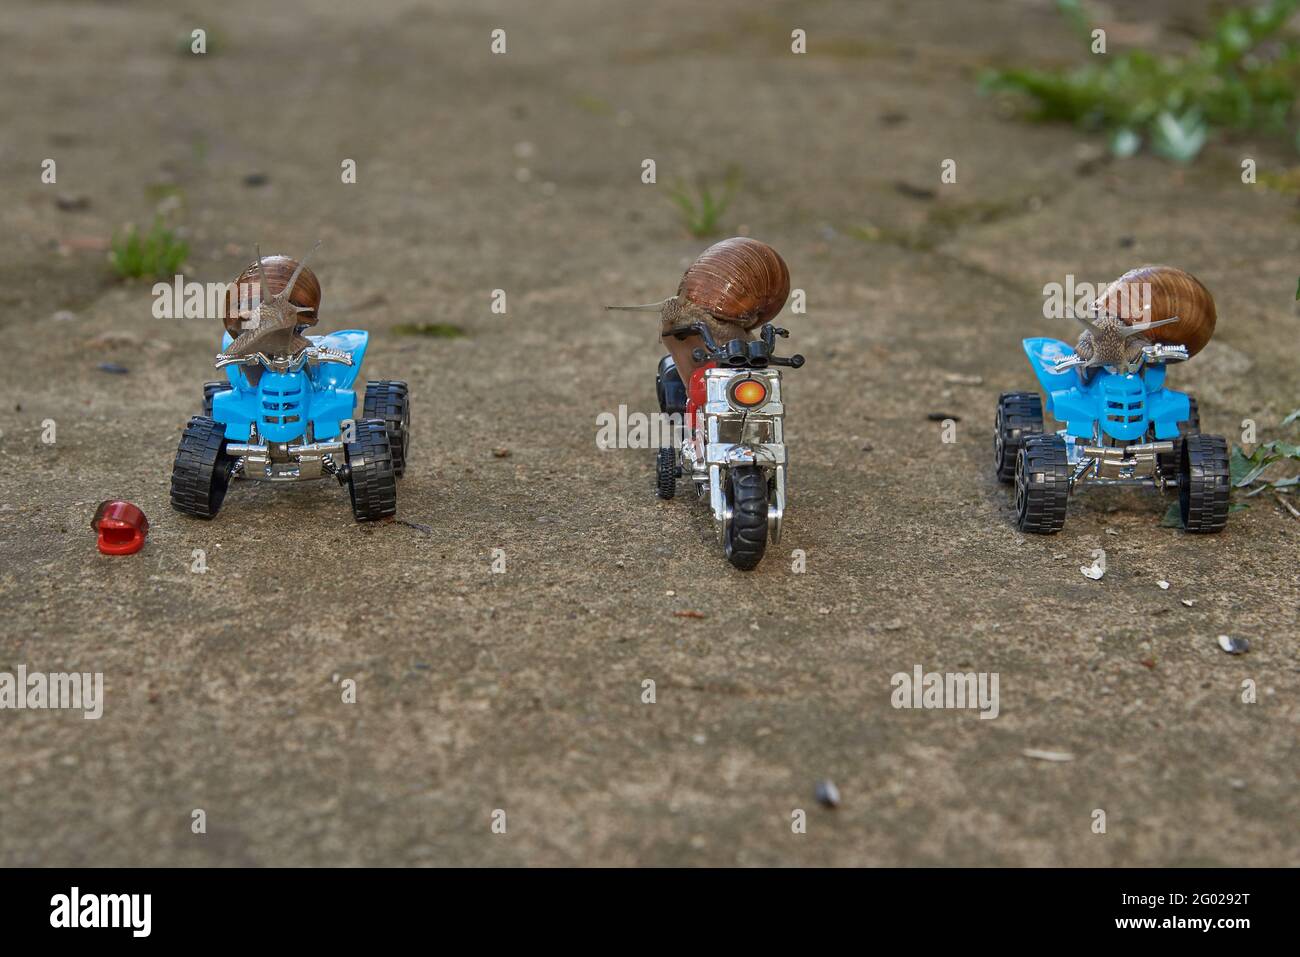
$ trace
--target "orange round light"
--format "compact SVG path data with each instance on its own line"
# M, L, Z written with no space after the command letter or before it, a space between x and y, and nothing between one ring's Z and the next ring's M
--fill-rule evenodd
M758 405L765 401L767 397L767 388L763 383L757 380L750 379L743 381L736 385L732 393L734 399L739 405L750 407Z

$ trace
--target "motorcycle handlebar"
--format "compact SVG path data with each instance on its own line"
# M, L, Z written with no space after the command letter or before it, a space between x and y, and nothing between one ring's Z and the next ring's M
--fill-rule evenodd
M695 348L691 357L697 362L714 361L723 366L738 368L764 368L770 365L797 368L803 367L806 361L802 355L796 354L789 357L778 357L773 354L776 338L789 336L788 330L768 324L763 325L758 340L733 339L724 346L718 346L707 327L701 323L694 323L688 327L664 334L684 340L692 335L697 335L704 341L707 348Z

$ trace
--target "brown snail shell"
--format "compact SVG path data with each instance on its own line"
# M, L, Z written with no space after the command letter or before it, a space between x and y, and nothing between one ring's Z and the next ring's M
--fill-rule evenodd
M1185 346L1190 357L1196 354L1210 341L1214 331L1217 315L1213 296L1198 279L1184 270L1162 265L1144 265L1128 271L1108 286L1093 304L1096 315L1116 317L1128 325L1159 321L1178 316L1179 321L1148 330L1141 335L1152 342Z
M789 296L790 280L787 265L774 248L759 241L742 237L734 237L719 242L705 250L685 272L676 295L678 308L684 315L699 309L717 321L737 325L749 332L778 315Z
M752 330L774 318L783 308L790 291L789 271L784 261L772 247L759 241L743 237L735 237L718 242L704 251L689 267L680 282L677 295L660 302L634 306L608 306L612 309L660 312L663 336L697 323L705 325L719 345L736 338L750 339Z
M262 256L262 264L268 288L264 296L260 286L257 259L252 260L239 275L226 295L224 323L226 330L237 339L243 330L243 324L262 302L283 290L299 265L299 261L284 255ZM291 303L309 310L298 314L299 325L314 325L318 320L318 311L321 300L321 285L311 268L304 265L288 298Z

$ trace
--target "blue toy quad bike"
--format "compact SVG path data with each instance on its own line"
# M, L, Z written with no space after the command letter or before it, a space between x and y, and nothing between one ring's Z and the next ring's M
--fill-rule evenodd
M1043 405L1038 392L1003 393L999 398L994 440L996 475L1001 482L1015 484L1017 527L1026 533L1053 534L1063 529L1068 496L1083 484L1135 486L1177 490L1183 527L1190 533L1215 533L1225 528L1229 504L1229 461L1225 438L1200 433L1197 402L1188 395L1165 388L1166 362L1187 360L1186 348L1156 343L1132 349L1135 360L1094 369L1066 343L1050 338L1024 339L1024 350L1047 398L1046 411L1066 427L1050 434L1044 431Z
M367 381L361 419L354 419L356 396L353 388L368 342L368 332L349 330L326 335L304 337L291 355L227 354L233 339L226 333L215 366L224 369L228 380L204 383L202 416L193 416L184 430L174 463L171 482L171 504L181 513L211 520L221 508L231 477L282 482L334 477L349 490L355 520L367 522L396 514L396 480L403 475L410 446L410 412L405 381Z

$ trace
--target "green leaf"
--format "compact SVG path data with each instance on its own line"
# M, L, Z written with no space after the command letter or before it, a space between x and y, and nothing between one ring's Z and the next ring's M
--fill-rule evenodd
M1191 110L1178 117L1167 111L1163 111L1156 116L1152 126L1152 149L1159 155L1183 164L1190 163L1202 149L1207 139L1207 128L1204 120L1198 111Z
M1112 131L1109 144L1110 152L1117 158L1128 158L1136 154L1141 146L1141 136L1130 128L1122 127ZM1298 290L1298 298L1300 298L1300 290Z
M1274 458L1269 458L1268 460L1250 470L1242 479L1234 483L1237 487L1244 487L1248 486L1252 483L1272 464L1277 460Z
M1235 487L1239 484L1241 479L1255 466L1252 460L1244 455L1243 450L1238 446L1234 446L1230 455L1230 481Z
M1281 423L1282 427L1288 425L1300 418L1300 408L1297 408L1283 419ZM1298 294L1298 298L1300 298L1300 294Z

